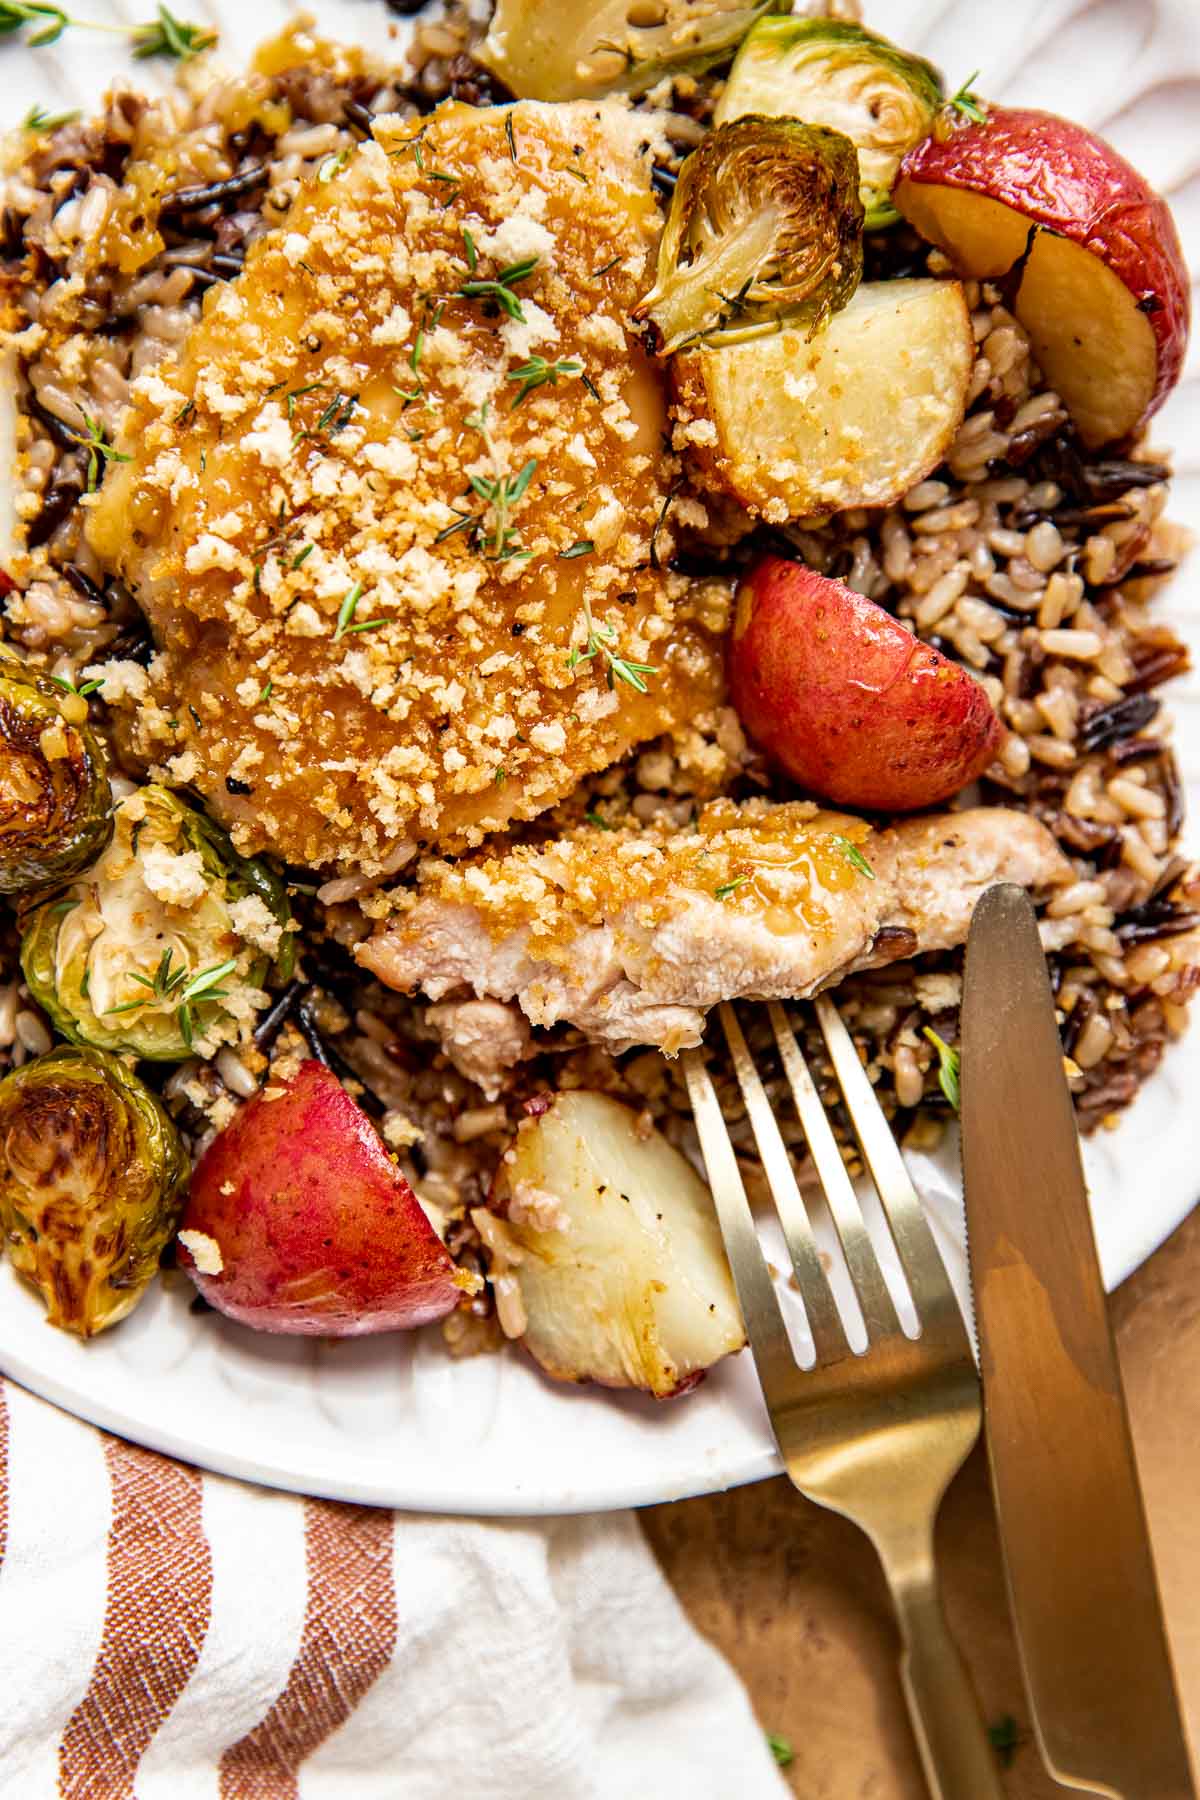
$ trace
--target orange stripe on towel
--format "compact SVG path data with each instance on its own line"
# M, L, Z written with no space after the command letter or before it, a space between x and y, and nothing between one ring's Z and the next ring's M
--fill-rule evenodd
M200 1473L120 1440L105 1438L104 1446L112 1489L113 1515L108 1537L106 1610L101 1641L89 1687L68 1723L59 1748L60 1790L63 1800L134 1800L134 1780L141 1757L182 1693L196 1665L211 1615L212 1559L202 1526Z
M342 1726L390 1662L396 1643L396 1610L393 1573L393 1513L311 1499L305 1503L307 1582L305 1616L300 1645L283 1692L259 1724L225 1753L220 1766L220 1800L298 1800L299 1766L335 1731Z

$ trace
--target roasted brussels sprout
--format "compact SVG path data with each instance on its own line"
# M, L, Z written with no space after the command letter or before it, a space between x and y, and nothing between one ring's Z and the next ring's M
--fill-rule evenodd
M261 863L239 857L222 831L167 789L150 784L119 803L114 810L114 838L95 866L25 914L21 959L28 987L64 1036L76 1042L159 1061L178 1061L193 1053L212 1055L220 1044L246 1035L254 1018L253 996L273 963L285 979L294 960L289 909L283 887Z
M842 131L857 147L866 228L875 229L897 222L899 215L889 199L901 158L928 133L944 97L940 74L932 64L899 48L855 22L823 18L763 18L756 23L742 43L713 119L718 126L746 114L786 116Z
M44 1297L49 1323L87 1339L132 1312L153 1276L180 1214L189 1166L177 1132L159 1101L118 1058L94 1049L62 1047L21 1066L0 1081L0 1229L13 1266Z
M554 101L618 92L634 94L646 91L667 74L701 70L729 56L756 20L785 6L786 0L758 0L758 4L729 4L727 0L653 0L639 6L638 0L568 0L552 7L542 0L498 0L488 35L477 54L518 98Z
M808 325L810 333L851 298L861 278L863 210L858 191L858 163L852 143L839 132L786 119L748 116L714 130L683 164L659 248L655 284L633 313L649 323L652 347L663 356L695 341L736 343L792 323Z
M110 796L105 755L97 738L81 721L69 718L73 701L86 719L86 701L59 691L50 681L38 678L13 658L0 652L0 893L23 893L71 875L96 857L110 836Z

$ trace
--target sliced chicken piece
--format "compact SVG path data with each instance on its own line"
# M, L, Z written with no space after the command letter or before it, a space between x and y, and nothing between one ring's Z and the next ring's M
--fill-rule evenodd
M238 278L212 291L179 356L135 381L115 461L92 508L89 536L102 561L134 589L162 652L146 675L121 663L106 684L133 751L198 790L244 852L267 847L293 863L356 875L384 875L408 842L457 850L555 803L579 778L712 705L721 681L720 616L710 588L668 572L673 518L666 517L676 475L662 385L626 320L648 277L662 218L651 188L648 128L618 102L581 105L443 106L425 121L378 117L372 139L329 160L298 196L285 224L254 245Z
M442 997L472 992L518 1003L534 1025L569 1022L614 1051L649 1043L672 1053L701 1041L706 1011L725 998L806 997L853 971L964 942L974 903L997 880L1040 889L1071 879L1071 868L1048 831L1031 816L994 807L914 819L878 833L860 818L818 810L813 804L718 801L703 809L693 830L674 831L665 826L610 832L584 826L542 847L518 846L502 855L422 864L415 890L396 899L401 910L355 953L363 964L394 988Z
M428 1008L425 1017L438 1035L442 1050L458 1072L479 1086L489 1102L498 1098L506 1073L529 1053L530 1033L526 1018L515 1006L490 999L448 1001Z

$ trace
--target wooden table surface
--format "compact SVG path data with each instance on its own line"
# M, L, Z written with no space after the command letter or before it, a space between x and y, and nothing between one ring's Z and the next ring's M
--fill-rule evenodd
M794 1792L808 1800L927 1800L896 1676L896 1636L882 1579L868 1542L851 1525L803 1500L783 1478L723 1494L649 1509L642 1515L651 1542L690 1616L741 1673L764 1729L783 1735L795 1751L788 1775ZM1200 1274L1200 1208L1112 1300L1112 1307L1167 1616L1193 1743L1200 1745ZM947 1611L991 1723L1011 1715L1021 1736L1004 1779L1013 1800L1045 1800L1065 1792L1045 1775L1027 1729L1027 1714L1007 1612L985 1458L977 1451L949 1493L941 1514L939 1544Z

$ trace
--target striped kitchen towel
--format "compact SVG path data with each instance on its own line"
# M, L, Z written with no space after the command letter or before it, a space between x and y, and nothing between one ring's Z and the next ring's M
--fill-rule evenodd
M0 1381L0 1793L4 1800L448 1800L779 1800L785 1790L737 1677L687 1623L630 1514L542 1521L476 1522L299 1499L200 1472L92 1429L18 1388Z

